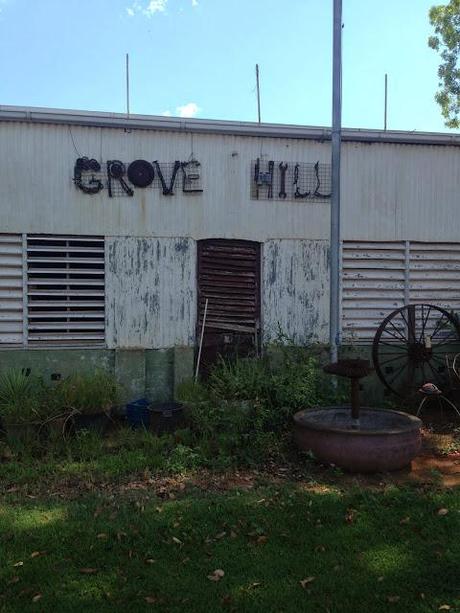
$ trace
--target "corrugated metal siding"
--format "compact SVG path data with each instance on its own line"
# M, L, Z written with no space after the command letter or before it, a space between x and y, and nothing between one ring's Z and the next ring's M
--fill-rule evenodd
M252 201L250 197L250 161L261 157L264 165L270 160L284 160L291 163L330 163L330 143L289 139L197 134L193 135L193 154L202 163L203 194L183 195L179 185L173 197L163 197L158 189L136 190L133 198L109 198L106 190L90 197L77 190L72 181L73 167L78 154L73 141L81 155L93 156L100 161L119 159L128 162L141 158L163 162L189 159L192 149L191 135L186 133L138 130L128 133L119 129L16 123L6 123L2 125L0 180L0 197L2 204L2 229L6 232L32 232L170 237L185 236L201 239L213 236L260 241L271 239L329 239L329 205L302 202ZM369 240L457 241L460 234L460 219L457 213L460 181L460 148L444 146L344 143L342 161L342 235L345 241L362 237ZM52 151L55 155L43 156L43 151Z
M460 185L460 148L452 147L385 144L347 144L343 147L341 192L342 206L342 240L355 240L360 237L368 241L410 240L439 242L444 241L457 241L460 234L460 217L458 213L458 196Z
M85 345L104 344L105 336L105 315L104 311L105 295L104 265L105 261L104 239L100 237L29 235L27 239L27 301L28 320L27 324L29 345L46 343L60 345Z
M201 239L215 237L261 241L272 237L305 238L305 232L315 238L328 236L328 204L252 201L250 197L250 177L251 161L261 156L261 139L247 137L202 135L172 132L136 130L128 133L123 130L71 126L4 123L2 127L2 138L0 142L0 200L2 204L2 227L6 231L84 234L112 236L167 237L171 238L185 236ZM138 158L165 163L190 159L191 151L201 163L203 194L182 194L179 174L174 196L163 196L160 189L136 189L133 198L109 198L106 189L95 195L85 195L72 182L74 163L79 156L74 147L73 140L81 155L87 155L103 162L117 158L128 163ZM263 161L277 159L303 163L330 163L330 143L270 138L263 140ZM44 157L44 151L54 152Z
M23 340L23 272L22 235L18 234L0 234L0 344L22 345Z
M107 342L108 347L135 348L163 348L178 345L193 345L195 338L196 310L196 245L194 241L186 238L163 239L143 238L111 238L106 241L107 250L106 283Z
M264 342L274 342L280 333L299 344L311 342L327 342L329 321L329 278L328 265L329 250L327 241L297 240L269 240L263 246L263 332Z

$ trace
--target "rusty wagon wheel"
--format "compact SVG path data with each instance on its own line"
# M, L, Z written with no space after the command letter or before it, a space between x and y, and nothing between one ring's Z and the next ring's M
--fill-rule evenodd
M374 337L372 352L375 371L385 386L392 392L402 397L410 398L425 382L432 382L443 390L448 382L448 375L446 363L446 355L457 350L460 342L460 325L456 316L437 306L428 304L407 305L392 312L383 320Z

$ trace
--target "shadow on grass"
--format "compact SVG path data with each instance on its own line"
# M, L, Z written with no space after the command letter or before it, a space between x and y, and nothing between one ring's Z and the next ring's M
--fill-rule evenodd
M69 503L39 502L9 497L0 510L0 574L2 611L54 610L59 611L140 611L153 608L159 611L351 611L434 611L442 604L459 605L460 517L459 510L460 492L426 493L396 488L386 493L355 492L345 495L308 493L290 485L243 492L235 491L224 494L191 495L164 503L147 495L140 501L117 497L87 496ZM223 569L225 574L218 582L209 579L215 569ZM445 516L436 512L441 506L450 510ZM303 589L299 581L314 577Z

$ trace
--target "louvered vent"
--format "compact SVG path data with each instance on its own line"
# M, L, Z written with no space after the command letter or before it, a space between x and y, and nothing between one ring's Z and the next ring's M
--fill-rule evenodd
M0 344L15 345L21 345L23 341L23 277L22 272L23 266L22 243L22 235L16 234L0 234Z
M411 242L410 247L410 299L411 303L417 302L435 304L449 310L460 312L460 243L425 243Z
M27 241L28 345L42 344L71 345L84 345L103 344L105 339L105 312L104 305L105 291L104 268L104 238L98 237L29 235Z
M344 341L362 340L367 341L372 339L383 318L397 308L404 305L405 293L405 245L401 242L361 242L345 241L342 248L342 333Z
M198 270L199 302L198 306L199 318L198 324L201 326L206 301L208 297L208 309L206 323L206 328L216 331L229 331L254 334L259 321L260 305L260 244L246 241L218 239L199 241L198 260Z

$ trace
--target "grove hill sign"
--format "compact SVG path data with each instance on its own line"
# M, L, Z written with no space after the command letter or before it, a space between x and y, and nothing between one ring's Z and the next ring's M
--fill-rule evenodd
M178 160L173 163L161 163L157 161L150 162L139 158L127 165L119 160L110 160L105 163L105 171L97 160L86 157L80 157L75 161L73 181L77 188L86 194L95 194L107 188L109 197L127 196L132 198L135 189L156 188L161 189L163 195L168 196L174 195L174 189L179 174L182 178L181 185L183 193L198 193L203 191L201 187L201 163L194 159L183 162Z

